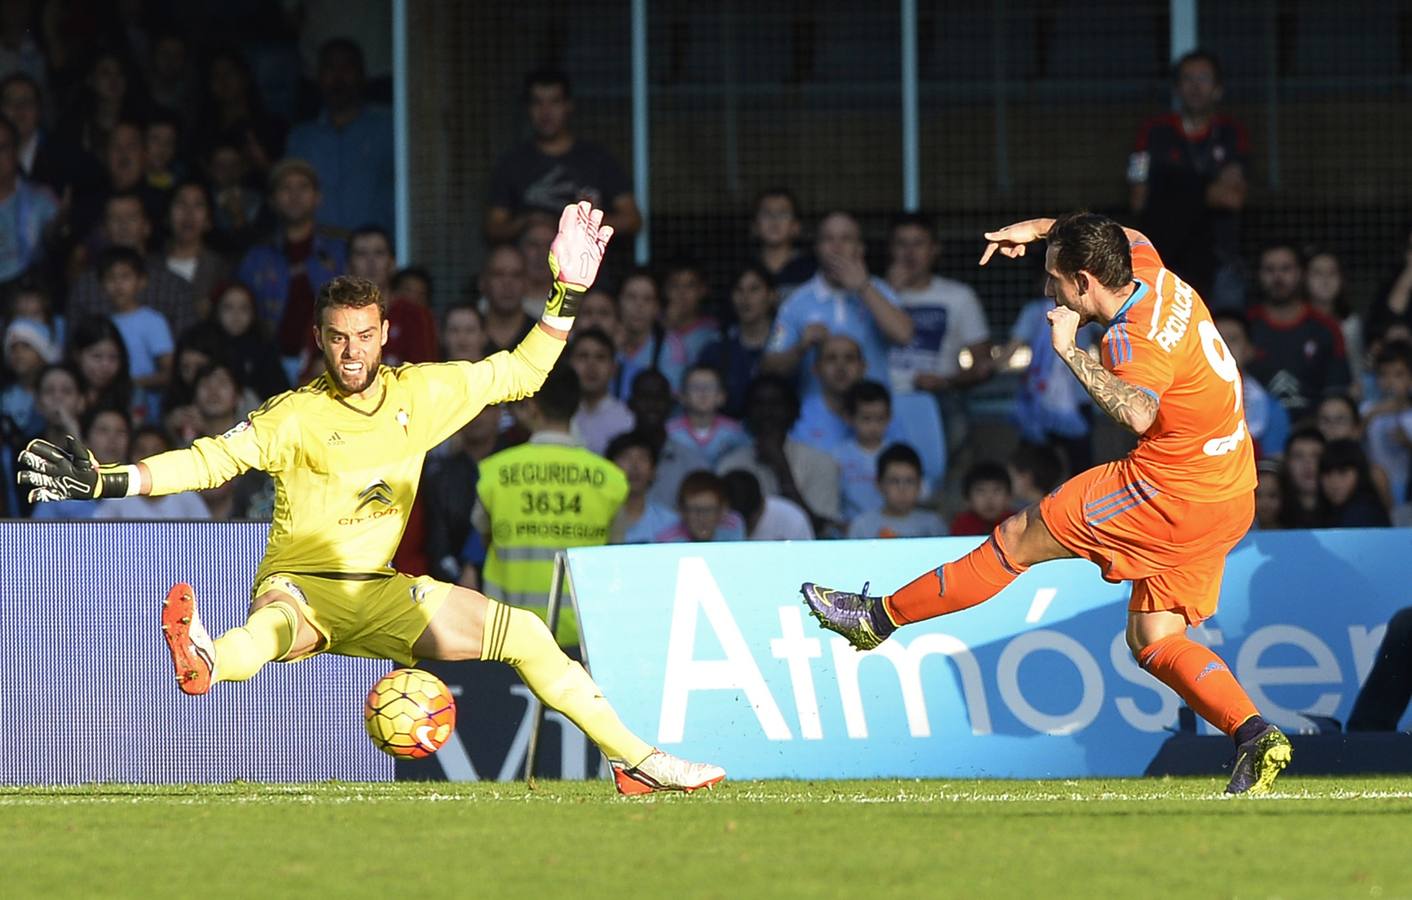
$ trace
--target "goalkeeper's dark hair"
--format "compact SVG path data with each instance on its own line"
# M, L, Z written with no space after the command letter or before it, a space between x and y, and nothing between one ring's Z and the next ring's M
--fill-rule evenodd
M577 374L567 361L561 358L550 371L543 384L531 398L544 418L560 423L570 421L578 408L581 396L581 390Z
M1088 272L1105 288L1116 291L1128 285L1133 279L1130 244L1122 226L1108 217L1084 211L1064 214L1054 221L1047 235L1048 246L1055 249L1055 267L1061 274L1072 276L1082 271Z
M322 326L324 310L335 308L362 308L372 305L377 305L380 320L385 321L387 316L387 300L382 294L377 285L370 280L355 276L344 275L336 277L321 288L317 296L315 308L315 317L317 325Z

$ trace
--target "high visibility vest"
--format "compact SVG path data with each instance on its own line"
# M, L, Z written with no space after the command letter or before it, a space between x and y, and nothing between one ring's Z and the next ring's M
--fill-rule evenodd
M546 614L556 552L572 547L602 545L608 542L611 524L628 493L626 477L618 466L582 447L553 443L526 443L494 454L482 461L476 490L490 522L489 548L483 571L484 594L495 599ZM561 627L556 635L562 644L577 642L576 624L567 605L561 607Z

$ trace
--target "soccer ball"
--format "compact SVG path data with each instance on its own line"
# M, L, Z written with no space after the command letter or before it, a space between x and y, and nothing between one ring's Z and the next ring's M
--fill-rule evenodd
M455 725L455 702L448 688L439 678L424 670L404 668L391 671L376 683L367 696L364 713L367 731L376 746L393 757L414 759L426 757L440 748L450 735Z

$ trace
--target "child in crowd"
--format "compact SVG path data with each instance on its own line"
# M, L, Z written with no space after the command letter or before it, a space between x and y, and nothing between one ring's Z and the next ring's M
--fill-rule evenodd
M1036 503L1053 490L1064 480L1065 475L1063 461L1057 449L1053 445L1022 442L1013 453L1007 465L1013 495L1016 505L1023 507Z
M916 508L922 485L922 467L920 458L914 449L904 444L892 444L878 456L876 474L883 505L878 509L860 514L849 523L847 538L884 538L942 536L947 534L946 525L935 512Z
M658 448L651 435L643 431L629 431L610 440L604 455L624 472L629 486L628 496L619 510L612 526L610 543L650 543L658 533L671 528L676 522L676 515L670 507L658 504L647 496L654 483L658 458Z
M994 462L985 461L973 465L966 474L963 481L963 489L967 505L951 522L951 534L956 535L987 535L1013 511L1012 487L1006 467Z
M726 489L721 477L707 470L699 470L689 474L684 478L678 491L678 511L680 519L670 527L654 536L654 543L745 541L745 524L741 516L731 509Z
M727 399L721 372L702 363L689 367L684 377L681 395L682 413L666 422L668 439L698 450L711 467L715 467L724 456L736 449L751 442L740 423L722 414L721 410Z
M8 419L16 431L16 436L27 440L38 435L44 428L44 418L36 406L36 393L39 377L45 366L58 362L58 351L48 327L40 321L16 318L5 330L3 348L4 370L12 380L0 393L0 415Z
M1412 467L1412 344L1402 341L1388 341L1380 348L1374 364L1379 399L1365 402L1363 410L1368 457L1373 469L1386 473L1389 499L1394 510L1409 501L1409 471Z
M878 382L865 380L855 384L845 396L845 410L853 436L834 446L832 454L839 464L842 511L844 521L851 521L862 513L875 511L884 504L878 485L877 464L892 417L891 398L886 388Z
M664 305L663 322L668 332L675 335L685 346L688 360L695 361L707 345L720 336L719 323L702 308L708 297L709 289L704 273L694 261L682 260L673 264L666 270L663 282Z
M68 357L80 375L84 409L115 408L127 410L135 403L127 350L122 334L108 318L99 316L82 319L75 323L72 329Z
M102 290L113 311L110 318L120 333L128 354L129 374L139 393L133 400L142 421L154 421L160 410L160 392L170 380L174 344L169 324L162 314L142 303L141 295L147 284L146 268L141 256L130 247L110 247L100 255L98 270Z

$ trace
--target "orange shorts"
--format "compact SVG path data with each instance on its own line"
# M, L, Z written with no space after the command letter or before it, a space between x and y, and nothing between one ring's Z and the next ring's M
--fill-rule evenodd
M1136 475L1124 459L1087 470L1066 482L1040 502L1041 517L1060 545L1100 566L1105 581L1133 581L1130 611L1168 610L1181 613L1193 626L1215 614L1226 556L1248 531L1253 518L1253 492L1211 503L1183 500L1163 494L1157 487Z

